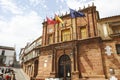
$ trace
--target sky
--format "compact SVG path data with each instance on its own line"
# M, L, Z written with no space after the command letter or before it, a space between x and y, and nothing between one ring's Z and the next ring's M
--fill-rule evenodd
M120 0L0 0L0 45L3 46L8 46L15 47L17 55L17 59L18 59L18 55L20 51L20 48L26 47L25 46L27 42L31 42L38 38L38 37L42 35L42 23L44 20L45 19L46 21L46 16L50 18L53 18L54 16L54 14L61 15L66 13L67 11L69 14L69 8L71 8L77 10L78 10L80 6L82 10L83 6L88 7L88 3L91 6L93 2L99 12L100 18L108 17L111 16L120 15Z

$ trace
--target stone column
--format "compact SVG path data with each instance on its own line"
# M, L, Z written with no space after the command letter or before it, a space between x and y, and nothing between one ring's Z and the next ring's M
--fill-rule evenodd
M53 49L52 53L53 51L52 56L52 72L50 73L50 77L53 78L57 77L56 76L55 69L56 68L55 65L56 65L55 62L55 56L56 58L55 53L56 55L56 51L53 47Z
M77 55L77 51L78 53L76 45L73 49L73 67L72 65L73 69L72 72L71 76L72 74L71 79L74 80L79 80L79 75L78 66L78 62L77 57L78 59Z
M73 40L77 39L77 30L76 27L77 29L76 24L76 19L72 19L71 17L71 21L72 31L72 38Z

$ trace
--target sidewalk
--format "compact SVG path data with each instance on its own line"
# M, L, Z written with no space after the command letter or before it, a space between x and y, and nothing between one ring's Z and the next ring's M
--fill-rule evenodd
M16 80L30 80L29 76L25 73L24 72L21 68L14 68Z

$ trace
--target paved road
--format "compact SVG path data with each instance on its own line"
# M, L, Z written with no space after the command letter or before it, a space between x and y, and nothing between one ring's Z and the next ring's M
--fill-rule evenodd
M14 68L16 80L30 80L28 76L27 76L21 68Z

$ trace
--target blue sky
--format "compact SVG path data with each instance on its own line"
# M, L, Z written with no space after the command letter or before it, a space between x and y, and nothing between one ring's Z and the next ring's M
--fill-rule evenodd
M120 5L119 7L120 0L0 0L0 45L6 46L10 46L12 47L16 46L16 50L18 55L19 53L20 48L24 47L25 46L27 42L31 42L37 38L42 34L42 24L41 24L46 17L46 16L50 17L54 17L54 15L55 13L60 15L62 14L66 14L64 13L69 12L69 8L75 9L78 10L80 6L82 9L84 5L87 7L89 3L91 6L93 1L94 3L94 4L97 8L98 12L99 10L100 16L101 18L110 16L119 15L120 15Z

